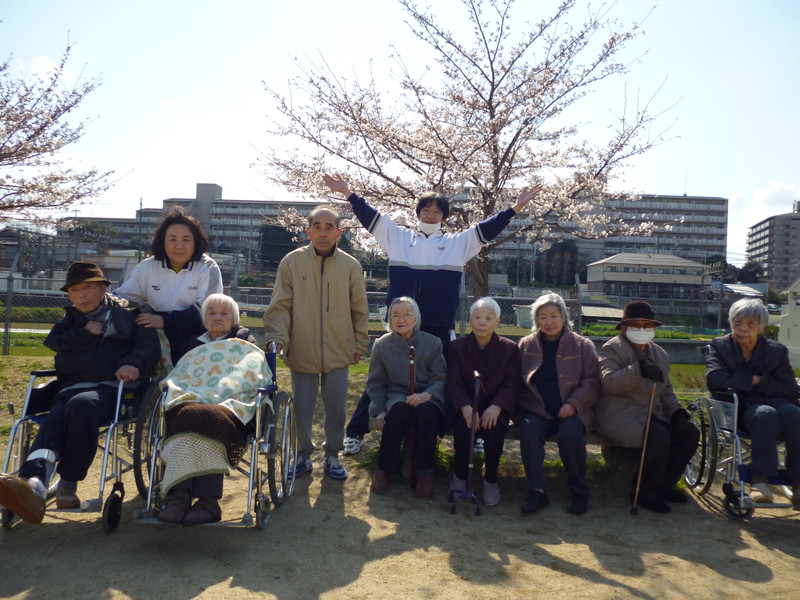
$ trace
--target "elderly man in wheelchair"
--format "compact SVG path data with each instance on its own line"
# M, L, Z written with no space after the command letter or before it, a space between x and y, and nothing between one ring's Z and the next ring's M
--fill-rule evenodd
M761 335L768 322L768 309L757 299L742 299L732 305L729 312L732 333L712 341L707 358L706 378L709 390L714 395L734 392L738 400L738 421L751 440L750 499L755 503L773 503L774 497L769 483L784 483L779 476L778 442L785 442L785 478L792 488L792 507L800 511L800 406L798 402L798 384L789 361L786 347Z
M42 422L30 452L17 475L0 474L0 504L30 524L40 524L45 512L48 481L55 470L60 476L56 498L57 509L77 509L82 505L77 495L77 483L85 478L96 453L100 427L116 418L118 383L132 384L154 367L160 356L160 345L155 331L135 323L137 311L127 308L126 304L105 292L109 283L98 266L88 262L75 262L70 267L62 291L67 292L71 305L65 308L67 314L53 327L44 344L55 352L54 365L57 376L56 391L47 415Z

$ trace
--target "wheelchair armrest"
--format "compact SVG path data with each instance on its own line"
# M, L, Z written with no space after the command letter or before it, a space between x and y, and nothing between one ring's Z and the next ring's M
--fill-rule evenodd
M54 369L50 369L48 370L35 370L30 372L30 375L38 377L53 376L57 376L57 371Z

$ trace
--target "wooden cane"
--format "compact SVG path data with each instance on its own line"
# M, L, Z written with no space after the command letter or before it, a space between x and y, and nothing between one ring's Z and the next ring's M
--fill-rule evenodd
M416 460L415 437L413 425L410 431L411 453L411 483L412 487L416 487ZM415 346L409 346L409 363L410 383L409 387L411 396L415 393Z
M642 477L645 458L646 447L648 440L652 416L654 408L654 403L656 388L656 381L653 381L651 390L647 421L644 433L641 457L640 461L635 492L631 514L633 515L637 515L637 507L641 481Z

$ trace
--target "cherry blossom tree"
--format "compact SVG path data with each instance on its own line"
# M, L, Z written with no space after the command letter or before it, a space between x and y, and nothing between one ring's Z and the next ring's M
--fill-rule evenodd
M581 139L585 128L597 129L597 123L581 123L580 108L590 101L586 96L605 80L625 74L629 67L618 58L622 49L641 32L638 23L623 28L605 5L577 19L575 0L564 0L551 16L534 23L511 19L515 0L458 0L471 27L463 40L446 27L456 17L450 10L445 21L410 0L398 0L407 15L406 23L430 52L428 66L406 64L405 53L396 47L394 89L383 91L372 74L366 84L344 78L325 61L305 66L296 62L300 74L291 81L288 95L267 87L277 109L272 119L278 133L296 142L295 151L273 150L259 159L266 178L294 193L322 196L325 192L321 179L322 172L340 172L357 192L400 223L413 222L413 207L418 194L432 189L449 194L454 200L448 226L458 231L511 205L518 189L536 182L545 183L545 190L527 206L525 213L466 266L480 295L488 290L488 251L520 235L531 241L545 241L552 232L587 238L633 234L648 235L653 225L624 223L604 206L610 179L631 159L664 140L665 131L653 131L660 114L651 108L652 98L643 104L622 100L622 107L599 142ZM287 212L282 221L288 225L293 215Z
M68 87L65 82L66 65L70 50L68 46L59 63L50 73L25 79L11 74L10 59L0 64L0 222L10 219L35 220L42 217L45 211L62 210L97 195L109 187L108 178L112 172L102 172L93 168L85 170L72 165L63 156L64 148L77 142L84 134L85 122L70 124L68 117L99 84L99 80L87 80Z

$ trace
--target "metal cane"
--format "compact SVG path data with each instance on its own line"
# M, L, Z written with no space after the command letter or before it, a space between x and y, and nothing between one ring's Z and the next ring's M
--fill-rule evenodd
M412 425L410 432L411 454L411 483L412 487L416 487L416 454L414 429ZM415 350L414 346L409 346L409 379L410 383L409 387L411 396L415 393Z
M654 406L654 402L656 389L656 381L653 381L652 385L647 419L644 433L642 449L640 463L638 473L636 486L631 514L636 516L637 512L637 507L641 481L642 477L645 458L646 449Z
M479 398L481 383L480 375L478 371L474 371L474 394L472 406L472 416L470 424L470 437L469 448L468 469L465 490L453 490L451 497L452 506L451 509L451 514L456 514L457 510L457 503L462 500L469 500L476 505L475 516L481 516L481 508L480 503L472 487L472 476L474 465L474 447L476 435L476 422L478 418L478 414Z

